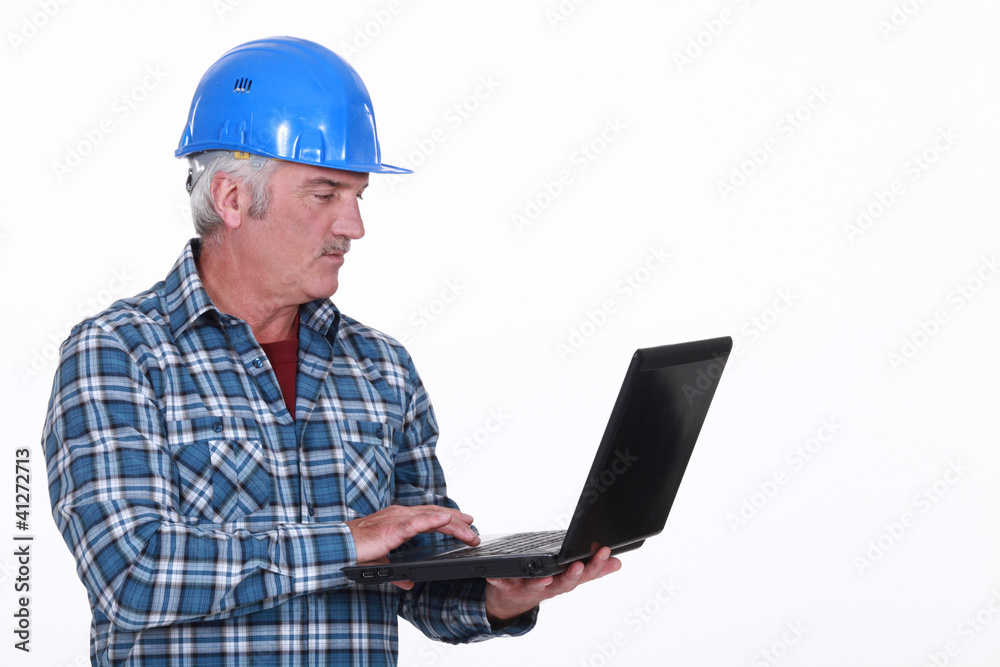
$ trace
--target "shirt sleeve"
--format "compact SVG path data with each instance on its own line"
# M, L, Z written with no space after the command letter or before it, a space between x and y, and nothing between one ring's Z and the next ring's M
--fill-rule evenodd
M149 376L159 368L152 356L129 351L113 333L94 323L76 328L63 346L42 435L53 516L77 563L77 571L93 603L119 630L132 631L199 619L209 620L239 615L269 608L291 597L349 584L340 568L355 561L354 541L346 524L279 524L259 533L243 529L225 530L223 524L199 523L178 511L178 480L166 440L163 413Z
M534 627L538 612L538 607L500 629L492 630L485 611L485 579L476 578L450 581L418 583L400 595L398 610L400 614L430 638L449 643L465 643L481 641L495 637L523 635ZM435 504L458 509L458 505L447 496L443 471L435 453L438 428L432 405L411 361L410 373L415 383L404 419L403 446L396 460L394 502L403 505ZM440 533L418 535L408 546L423 546L444 538Z

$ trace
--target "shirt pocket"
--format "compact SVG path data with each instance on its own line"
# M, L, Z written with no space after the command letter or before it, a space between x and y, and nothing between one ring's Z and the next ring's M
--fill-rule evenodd
M216 523L231 522L268 507L271 499L271 478L258 425L253 421L229 417L204 417L168 423L167 428L168 443L176 468L180 512L186 516L197 517Z
M349 509L361 516L369 515L390 505L393 499L395 458L402 435L390 425L377 422L343 420L338 423L344 454L344 475L345 503Z

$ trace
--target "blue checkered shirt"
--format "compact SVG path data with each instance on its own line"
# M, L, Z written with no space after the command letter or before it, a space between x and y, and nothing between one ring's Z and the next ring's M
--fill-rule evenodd
M392 585L358 586L345 579L340 568L356 562L355 546L346 522L392 504L457 506L446 495L444 475L434 453L438 430L432 407L410 357L400 343L340 313L327 299L301 306L295 420L289 414L270 363L245 322L217 311L204 289L195 265L198 240L189 243L164 282L76 326L62 348L43 436L53 517L74 556L92 608L91 649L93 665L146 667L375 665L396 664L398 614L432 637L453 644L527 632L536 616L498 632L491 631L484 609L484 583L482 579L420 584L407 593Z

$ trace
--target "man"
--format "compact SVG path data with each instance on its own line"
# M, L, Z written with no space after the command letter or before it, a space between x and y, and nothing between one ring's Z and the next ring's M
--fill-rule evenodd
M177 154L192 160L188 184L197 232L165 280L75 327L63 347L43 435L54 517L77 563L92 606L92 662L96 665L266 665L395 664L397 613L431 637L453 643L526 633L534 624L539 602L620 567L604 548L587 563L574 563L563 575L535 580L475 580L371 587L353 585L341 572L344 565L383 558L404 543L429 543L450 535L474 546L479 540L468 516L447 497L442 471L434 453L438 424L413 363L401 344L339 312L328 298L338 290L338 272L352 243L365 234L358 204L372 173L406 172L382 163L370 98L358 74L336 55L315 43L286 37L246 43L222 56L200 82Z

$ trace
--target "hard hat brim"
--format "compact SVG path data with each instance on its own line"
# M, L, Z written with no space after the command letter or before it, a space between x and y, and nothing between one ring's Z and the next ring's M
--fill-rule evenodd
M384 163L376 164L363 164L340 162L328 164L299 160L291 157L278 155L257 149L245 151L252 154L284 161L355 172L394 174L412 174L412 170ZM200 142L196 144L191 144L175 151L175 157L180 158L203 152L221 150L230 151L237 150L230 144L218 142Z

